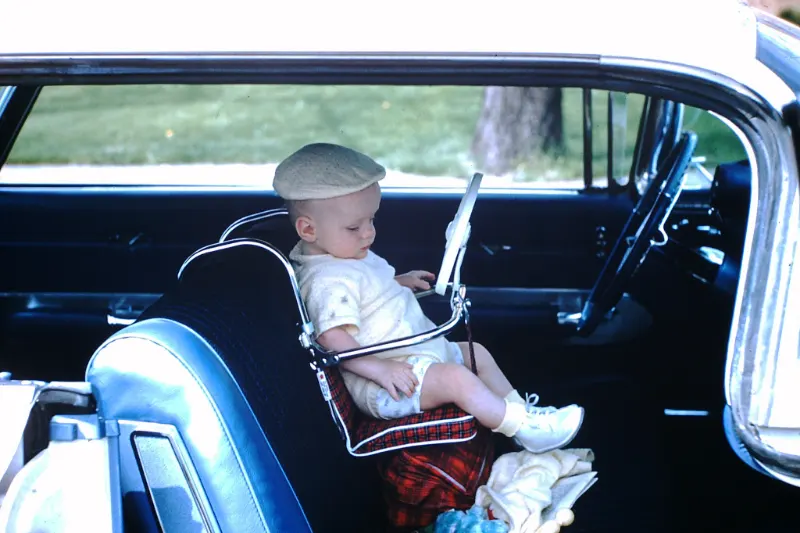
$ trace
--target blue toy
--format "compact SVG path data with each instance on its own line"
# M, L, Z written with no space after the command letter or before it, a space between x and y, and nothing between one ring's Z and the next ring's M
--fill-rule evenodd
M475 505L466 512L457 510L446 511L437 517L434 533L508 533L509 529L508 525L504 522L496 519L490 520L485 509L479 505Z

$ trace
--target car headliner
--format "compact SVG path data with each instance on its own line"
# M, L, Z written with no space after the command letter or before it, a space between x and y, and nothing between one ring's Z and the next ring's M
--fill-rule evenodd
M0 63L19 55L44 56L187 54L312 54L327 53L364 54L492 54L499 58L511 56L579 57L604 63L657 62L698 69L738 81L778 106L793 100L793 93L756 59L758 24L753 10L739 0L630 0L554 2L550 0L498 0L482 5L447 0L427 1L412 0L389 7L361 0L269 2L261 3L237 0L215 3L143 0L123 9L106 0L47 0L43 2L15 2L3 7L3 19L21 23L6 24L0 38Z

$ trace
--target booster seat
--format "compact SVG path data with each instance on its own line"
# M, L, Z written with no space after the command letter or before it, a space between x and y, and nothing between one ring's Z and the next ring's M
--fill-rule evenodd
M299 343L309 352L311 369L315 371L323 398L327 402L333 419L340 431L348 452L354 456L369 456L415 446L464 442L476 437L479 427L474 417L454 405L445 406L416 415L394 420L379 420L365 415L356 407L345 386L337 364L344 359L372 354L399 346L413 345L450 332L467 313L467 304L462 287L461 294L452 295L453 311L451 319L437 329L422 334L380 345L364 347L341 355L328 352L313 340L314 329L301 297L294 271L286 255L297 239L291 237L287 210L274 209L246 216L234 222L222 233L219 242L202 248L186 259L179 273L179 280L192 264L211 254L224 255L226 250L238 247L253 247L275 256L284 266L295 297L299 318ZM416 294L418 298L429 296L433 290Z
M358 457L378 456L377 466L383 482L382 491L390 522L397 528L418 528L430 525L441 512L452 509L466 510L472 506L478 487L487 483L494 457L494 443L490 431L480 426L473 417L453 404L396 420L379 420L364 414L356 407L347 390L338 366L340 361L402 346L410 346L450 332L464 318L471 356L470 361L473 372L477 372L472 346L465 288L459 284L459 272L469 228L467 221L482 177L478 174L472 180L454 221L449 228L457 237L449 236L442 268L435 288L416 294L419 299L436 292L443 296L449 286L452 315L444 324L430 331L379 345L367 346L344 353L330 353L316 343L314 329L301 297L293 268L286 255L298 240L288 221L288 212L284 209L275 209L246 216L236 221L225 230L217 243L199 250L187 259L180 271L179 277L201 258L239 248L255 248L272 255L280 261L288 277L297 308L299 343L310 355L310 368L315 371L320 390L350 455ZM453 283L447 283L450 277L447 265L454 273Z

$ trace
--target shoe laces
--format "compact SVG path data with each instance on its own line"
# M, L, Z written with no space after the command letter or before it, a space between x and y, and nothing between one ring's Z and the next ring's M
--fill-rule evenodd
M530 413L550 413L555 412L558 410L552 406L541 407L537 406L539 399L539 395L534 393L532 394L526 394L525 399L525 406L526 410Z
M528 421L530 425L540 428L546 428L552 431L555 431L554 419L551 415L557 412L556 408L552 406L542 407L537 406L539 399L538 394L526 394L525 398L526 402L525 407L528 414Z

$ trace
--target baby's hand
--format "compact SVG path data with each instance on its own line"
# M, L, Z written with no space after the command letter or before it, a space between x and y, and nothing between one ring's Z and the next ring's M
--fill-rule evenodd
M419 383L412 370L412 365L408 363L404 362L389 360L381 360L382 366L381 372L376 377L375 381L388 391L389 395L396 401L400 401L399 392L404 393L408 398L412 395Z
M426 290L430 289L430 283L424 279L433 280L436 276L429 272L422 270L414 270L395 277L396 281L401 285L409 288L413 290Z

